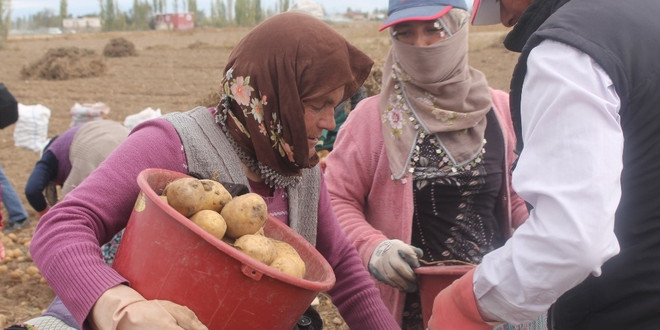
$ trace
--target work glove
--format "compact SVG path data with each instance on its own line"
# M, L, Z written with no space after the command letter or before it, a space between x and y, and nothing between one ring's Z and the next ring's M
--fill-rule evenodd
M478 310L473 290L473 278L475 267L443 290L438 294L434 300L431 317L429 318L428 325L429 330L457 329L466 330L491 330L496 323L488 323L483 320Z
M380 243L373 252L368 265L369 270L374 277L379 280L402 291L409 292L415 292L417 289L416 275L412 269L420 267L419 259L423 256L422 250L407 244L400 240L394 239L390 240L386 240Z
M208 328L200 322L192 310L186 307L164 300L147 300L136 291L125 285L118 285L103 293L94 305L90 314L92 328L102 330L119 329L123 330L152 329L177 330L208 330Z

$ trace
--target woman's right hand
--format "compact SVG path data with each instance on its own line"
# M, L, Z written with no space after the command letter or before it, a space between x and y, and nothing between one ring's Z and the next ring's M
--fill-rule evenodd
M136 291L125 285L118 285L103 293L93 307L89 317L92 328L101 330L112 329L135 329L208 330L206 326L201 323L192 310L186 307L164 300L147 300Z
M405 243L397 239L392 239L381 242L374 251L369 262L368 268L372 275L377 279L404 292L413 292L417 291L417 279L413 269L420 267L419 258L423 257L423 250Z

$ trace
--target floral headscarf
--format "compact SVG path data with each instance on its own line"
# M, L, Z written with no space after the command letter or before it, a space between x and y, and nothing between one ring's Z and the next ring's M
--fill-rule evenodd
M453 164L460 165L473 159L482 150L486 123L486 115L492 105L485 76L479 71L470 67L467 62L468 50L468 24L461 24L452 19L449 25L455 32L451 37L428 46L422 47L409 45L392 38L392 47L388 55L383 71L383 82L379 107L383 124L383 137L393 179L403 179L409 174L411 159L418 142L427 134L435 135ZM453 17L446 13L445 19ZM452 9L452 13L463 9Z
M359 88L369 75L373 61L325 23L307 14L296 12L286 12L269 18L256 27L241 40L231 53L222 84L223 99L218 110L217 118L236 145L243 162L252 170L259 173L269 186L286 186L295 181L302 169L315 166L318 162L318 156L309 154L308 140L304 119L303 101L325 95L338 88L344 86L343 100L347 99Z

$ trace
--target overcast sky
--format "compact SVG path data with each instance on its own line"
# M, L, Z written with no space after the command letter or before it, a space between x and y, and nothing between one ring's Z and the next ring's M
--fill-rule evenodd
M348 7L358 10L370 12L377 8L386 8L388 4L388 0L315 0L322 5L329 14L345 12ZM22 17L31 15L48 8L52 10L56 13L59 13L60 0L12 0L12 17ZM67 0L69 14L76 16L99 12L99 0ZM126 11L132 8L133 0L118 0L119 6L122 11ZM198 9L208 11L212 0L197 0ZM275 4L278 0L261 0L262 8L274 8ZM174 2L173 0L167 0L168 6L172 6ZM179 0L179 6L184 0Z

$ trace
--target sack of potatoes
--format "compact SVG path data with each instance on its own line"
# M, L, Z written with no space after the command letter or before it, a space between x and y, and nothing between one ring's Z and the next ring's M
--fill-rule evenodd
M288 243L268 237L264 233L263 227L268 217L268 212L265 200L259 195L255 193L247 193L233 197L219 181L187 177L173 180L167 184L161 196L167 204L201 228L213 236L231 245L256 260L297 278L303 278L306 270L306 265L296 250Z

